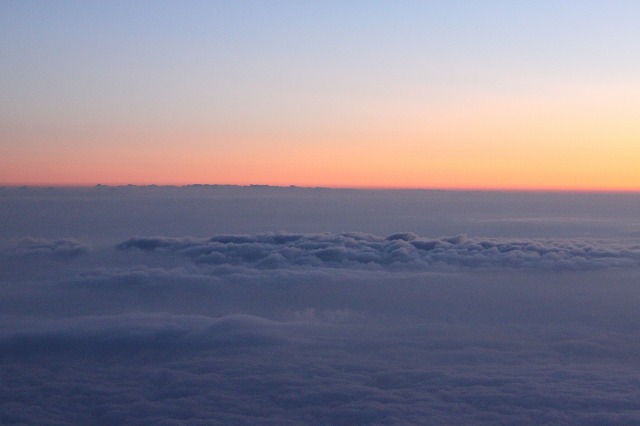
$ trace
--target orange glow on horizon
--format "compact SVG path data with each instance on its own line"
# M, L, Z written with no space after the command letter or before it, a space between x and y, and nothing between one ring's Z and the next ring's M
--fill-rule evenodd
M128 127L17 129L6 131L4 139L10 142L0 147L0 185L65 186L147 184L167 185L222 184L354 188L393 188L576 191L640 191L640 122L635 114L639 90L596 91L588 96L575 94L558 99L469 98L463 106L457 103L427 108L418 104L396 105L391 116L387 108L362 110L358 116L367 126L343 117L310 127L228 128L210 128L201 124L186 132L173 124L151 130Z

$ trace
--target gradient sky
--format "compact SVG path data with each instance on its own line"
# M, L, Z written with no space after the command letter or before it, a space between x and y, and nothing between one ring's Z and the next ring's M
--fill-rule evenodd
M640 190L640 1L626 1L316 1L3 1L0 9L0 185L181 184L197 183L377 187Z

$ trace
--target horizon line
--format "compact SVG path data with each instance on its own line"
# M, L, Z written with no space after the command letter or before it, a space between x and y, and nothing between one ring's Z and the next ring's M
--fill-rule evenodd
M179 184L136 184L132 183L120 184L104 184L100 183L94 184L0 184L0 188L18 189L22 188L45 189L72 189L109 188L179 188L202 187L225 187L250 188L297 189L347 190L364 191L423 191L446 192L508 192L549 193L617 193L640 194L640 188L582 188L560 187L437 187L399 186L340 186L284 185L265 184L201 183Z

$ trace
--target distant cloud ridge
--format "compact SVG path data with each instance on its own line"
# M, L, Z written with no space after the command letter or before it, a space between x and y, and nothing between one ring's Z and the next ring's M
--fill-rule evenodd
M461 235L427 240L412 233L396 233L385 238L365 233L313 234L268 233L253 235L218 235L209 239L157 237L137 237L128 239L117 246L121 250L139 250L185 256L197 264L220 265L240 265L255 268L321 267L379 269L428 269L454 267L479 268L501 267L562 270L640 266L640 246L615 244L601 241L575 240L535 240L531 239L513 240L486 238L474 238Z

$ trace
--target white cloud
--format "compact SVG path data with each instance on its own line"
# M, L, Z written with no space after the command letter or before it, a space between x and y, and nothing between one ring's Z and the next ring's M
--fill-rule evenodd
M117 246L121 249L137 249L145 251L157 251L184 256L199 264L244 266L256 268L285 268L306 266L319 267L365 268L380 267L395 269L434 269L448 266L470 268L520 268L561 270L574 269L578 270L640 265L640 246L591 240L551 240L476 238L461 236L433 239L421 238L411 233L394 234L386 238L360 233L320 234L302 234L271 233L254 235L225 235L204 239L155 237L139 237L128 239Z

